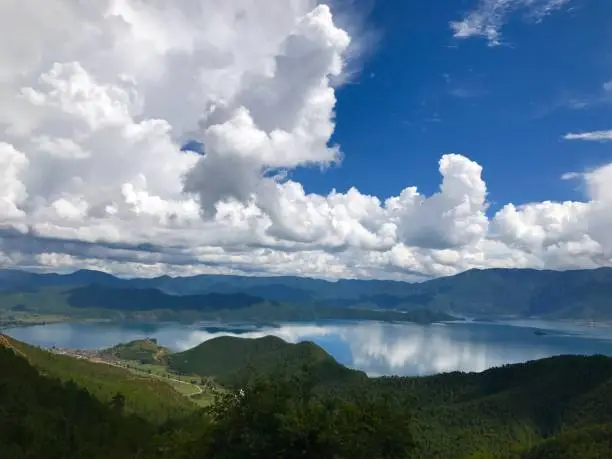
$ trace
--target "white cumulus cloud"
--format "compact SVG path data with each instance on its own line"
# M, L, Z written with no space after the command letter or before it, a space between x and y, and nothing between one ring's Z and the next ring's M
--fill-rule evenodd
M7 0L0 4L0 36L15 45L0 49L0 264L60 271L85 267L125 275L192 274L197 273L288 274L324 277L380 277L414 279L447 275L475 267L591 267L611 264L612 241L609 235L612 195L609 166L580 175L589 193L586 202L510 204L488 217L487 187L481 166L462 154L442 154L438 167L442 180L438 191L428 196L411 184L386 200L352 189L321 194L308 193L289 173L296 168L340 164L345 152L330 141L335 128L336 87L354 70L350 62L363 43L346 15L338 22L333 8L313 0L218 1L208 0L103 0L92 2L49 0L42 9L37 0ZM522 1L541 17L563 4ZM185 140L202 142L203 154L180 151ZM508 2L494 13L502 18L515 7Z

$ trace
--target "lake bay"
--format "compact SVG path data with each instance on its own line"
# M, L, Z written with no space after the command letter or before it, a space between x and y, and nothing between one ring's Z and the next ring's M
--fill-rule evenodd
M136 339L156 338L160 344L176 351L184 350L212 338L227 335L249 337L275 335L290 342L313 341L318 344L344 365L364 371L371 375L423 375L453 371L482 371L491 367L564 354L600 354L612 356L612 329L553 322L516 321L512 322L460 322L426 325L367 322L328 322L304 324L281 324L266 327L230 326L215 324L184 325L171 323L155 324L131 323L77 323L40 325L8 329L3 332L19 340L42 347L100 349Z

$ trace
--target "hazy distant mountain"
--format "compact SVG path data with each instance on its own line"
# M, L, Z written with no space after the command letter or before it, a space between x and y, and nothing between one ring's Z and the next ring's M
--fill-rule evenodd
M612 319L612 268L601 269L564 271L509 269L483 270L471 270L452 277L436 279L416 286L419 293L430 296L431 300L426 304L430 307L451 310L467 314L509 314L523 316L595 319Z
M137 279L124 280L103 272L91 270L80 270L68 274L46 273L34 273L16 270L0 270L0 290L8 290L21 291L44 286L81 285L88 285L127 286L133 283L136 284L140 281Z
M15 326L35 322L93 319L163 321L194 323L202 321L218 321L228 323L247 323L310 322L320 320L365 320L428 323L453 320L457 319L446 313L425 308L419 308L408 311L398 311L372 308L338 307L316 302L281 302L241 293L208 293L192 295L171 295L157 289L147 288L121 288L96 284L78 286L60 286L56 285L32 287L22 291L11 290L0 292L0 326Z
M405 310L426 308L471 316L488 315L511 315L527 317L541 317L591 319L595 320L612 319L612 267L590 270L561 271L518 269L471 270L454 276L418 283L372 280L342 280L335 282L300 277L261 277L206 275L173 278L168 276L149 279L121 279L101 272L81 270L68 275L48 274L36 274L12 270L0 271L0 289L20 291L47 286L84 286L97 285L131 290L142 289L151 291L146 295L155 296L157 291L177 296L208 295L212 294L235 295L239 294L265 300L296 304L323 304L329 306L379 308ZM190 300L177 298L178 303Z
M247 308L266 300L241 293L231 294L225 294L213 293L198 295L173 296L156 289L141 289L111 288L99 285L89 285L69 290L67 302L73 307L108 309L126 311L146 311L162 309L199 311L210 310L226 310Z

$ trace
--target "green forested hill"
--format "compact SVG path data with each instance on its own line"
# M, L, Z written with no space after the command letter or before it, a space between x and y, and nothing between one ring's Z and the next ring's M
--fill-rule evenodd
M548 440L544 441L529 449L521 455L521 459L610 459L612 451L612 422L607 424L595 425L573 430L570 430Z
M0 336L0 449L3 458L78 458L241 459L245 458L402 459L612 459L612 359L601 356L561 356L487 370L481 373L452 373L426 377L387 377L371 379L343 367L311 343L292 345L272 336L254 340L231 338L214 339L189 351L175 355L185 371L219 377L228 388L241 388L221 393L217 402L205 410L179 409L170 413L174 419L160 427L152 413L162 413L159 396L172 396L138 378L131 381L124 372L106 372L104 366L47 353ZM148 421L129 413L147 416ZM156 410L142 409L148 404Z
M0 347L10 347L27 359L29 363L41 373L65 382L71 381L80 387L87 389L90 393L103 402L110 402L118 392L125 396L125 411L135 413L152 421L160 422L172 417L183 416L189 413L195 409L194 404L173 389L167 383L150 378L139 376L124 369L104 364L95 363L62 355L55 354L0 335L4 344L0 343Z
M90 396L84 389L73 383L43 376L23 358L14 353L12 349L0 345L0 456L4 459L73 459L87 458L96 459L119 458L137 458L139 452L145 449L153 431L152 426L140 419L124 415L118 402L113 406L105 404Z
M184 352L170 355L168 359L169 368L180 373L214 377L219 383L232 387L243 386L254 374L268 376L278 374L293 374L300 371L306 366L318 383L334 383L364 379L365 373L348 369L338 363L320 347L310 342L303 342L295 344L288 343L277 337L267 336L262 338L252 339L233 337L221 337L212 339Z
M453 373L420 378L382 378L369 381L370 390L406 399L414 414L414 431L420 457L464 458L476 453L488 453L492 457L522 457L521 453L545 439L568 434L575 430L612 422L612 359L601 356L586 357L572 356L561 356L515 365L510 365L473 374Z
M143 364L164 364L167 356L170 352L169 349L158 345L156 339L149 338L147 339L136 340L126 343L121 343L111 348L103 350L101 354L107 354L122 360L137 361Z
M165 424L161 428L136 416L125 414L123 407L129 398L118 394L107 403L99 401L78 385L44 375L28 363L21 351L4 342L0 349L0 450L2 459L181 459L318 458L322 459L375 458L395 458L408 457L412 442L408 429L406 412L393 409L386 402L365 400L360 405L338 399L324 401L301 389L297 380L254 381L253 385L244 388L243 395L226 394L211 408ZM402 435L396 435L396 428L401 428Z

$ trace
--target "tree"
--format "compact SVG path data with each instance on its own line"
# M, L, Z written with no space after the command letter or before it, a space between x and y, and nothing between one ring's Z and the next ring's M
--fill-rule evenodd
M112 398L110 402L110 406L115 410L121 412L122 412L125 406L125 397L122 393L118 392Z
M372 397L357 401L329 395L317 391L306 374L295 378L278 377L267 379L256 379L238 392L222 394L209 411L213 423L200 440L198 452L202 457L214 457L220 459L276 458L281 459L315 458L320 459L393 459L409 457L413 444L409 429L410 417L403 407L393 404L388 398Z

